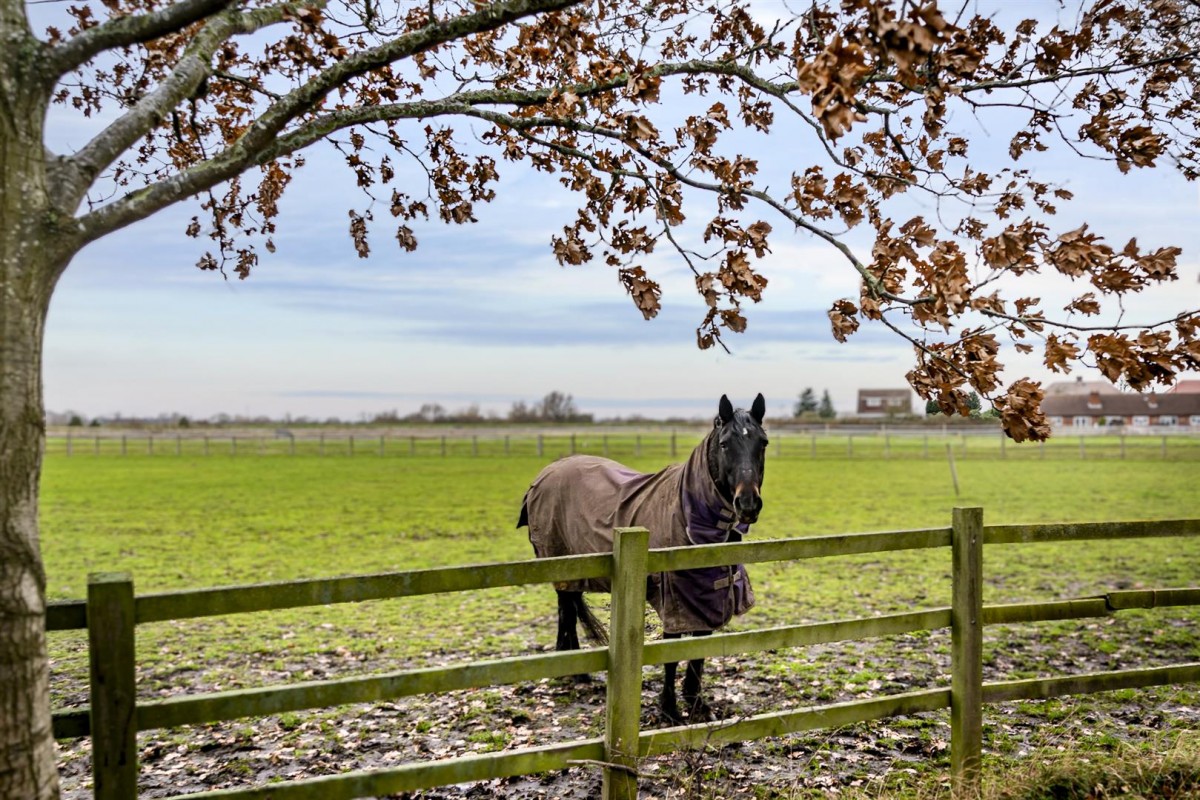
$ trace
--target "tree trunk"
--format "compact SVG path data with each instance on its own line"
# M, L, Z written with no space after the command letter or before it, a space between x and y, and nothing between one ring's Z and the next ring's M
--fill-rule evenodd
M41 352L45 315L45 301L22 296L7 264L0 264L0 798L7 800L57 798L58 786L49 704L49 675L45 635L45 576L41 561L38 532L38 490L44 434L44 418L41 384Z
M51 213L47 189L47 156L42 143L50 83L42 72L41 45L29 35L22 2L0 0L0 800L39 800L58 797L59 789L49 704L49 675L45 630L45 575L41 560L38 530L38 492L44 436L44 413L41 376L44 327L52 288L68 258L66 245L53 234L58 215Z

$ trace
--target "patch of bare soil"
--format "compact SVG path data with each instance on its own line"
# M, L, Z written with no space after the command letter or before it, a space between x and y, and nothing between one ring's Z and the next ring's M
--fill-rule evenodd
M245 786L547 744L602 735L605 691L603 675L588 683L552 680L140 734L140 797L152 798L225 787ZM786 796L807 791L829 793L856 786L882 785L894 774L932 770L946 777L950 734L947 713L941 712L700 750L647 760L640 768L643 798ZM708 665L704 687L718 717L723 719L949 685L948 633L933 633L713 660ZM985 749L993 757L1021 759L1041 748L1084 748L1151 739L1170 729L1200 730L1200 707L1194 690L1165 688L989 707L985 722ZM1105 620L1066 636L1051 630L989 630L985 680L1085 672L1195 661L1191 637ZM342 649L267 670L250 656L200 670L139 675L140 692L146 699L228 688L228 675L241 675L251 685L393 671L408 665L373 662L371 657ZM599 796L600 776L596 765L584 765L560 772L433 789L411 796L436 800L467 798L559 798L577 800ZM75 800L91 797L90 744L86 739L59 743L64 799ZM655 707L662 670L647 668L642 700L644 728L663 726ZM54 692L58 700L85 705L87 688L58 675Z

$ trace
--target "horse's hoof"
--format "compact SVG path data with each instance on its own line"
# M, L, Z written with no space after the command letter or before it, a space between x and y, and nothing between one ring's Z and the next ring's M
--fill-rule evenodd
M669 727L685 724L682 716L677 708L673 707L669 708L660 706L659 711L660 718L665 725Z
M711 722L714 718L713 709L708 704L698 699L691 702L689 705L688 722Z

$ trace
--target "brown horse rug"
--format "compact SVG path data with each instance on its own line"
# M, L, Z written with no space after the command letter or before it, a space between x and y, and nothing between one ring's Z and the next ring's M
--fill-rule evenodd
M741 541L750 526L736 523L732 507L720 495L709 473L708 456L711 432L684 463L672 465L656 473L640 473L612 460L593 456L570 456L548 465L536 478L523 498L530 540L538 558L607 552L613 550L613 530L617 527L641 526L650 530L650 547L657 548ZM653 574L647 588L647 599L656 610L667 634L714 631L753 606L754 595L743 564ZM609 579L586 579L555 586L566 591L610 591Z

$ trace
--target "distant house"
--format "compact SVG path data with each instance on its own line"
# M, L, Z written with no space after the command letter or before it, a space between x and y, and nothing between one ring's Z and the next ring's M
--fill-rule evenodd
M912 390L906 389L859 389L856 415L860 417L882 417L912 414Z
M1172 388L1167 391L1167 394L1200 394L1200 380L1183 380L1176 383Z
M1092 390L1084 394L1047 394L1042 403L1042 409L1053 426L1082 429L1103 425L1128 426L1134 428L1162 428L1187 427L1200 430L1200 392L1176 392L1159 395L1154 393L1140 394Z
M1116 395L1121 394L1120 390L1106 381L1101 380L1091 381L1084 381L1083 377L1077 376L1074 381L1055 382L1045 385L1044 392L1046 397L1061 395L1087 395L1094 392L1104 395Z

